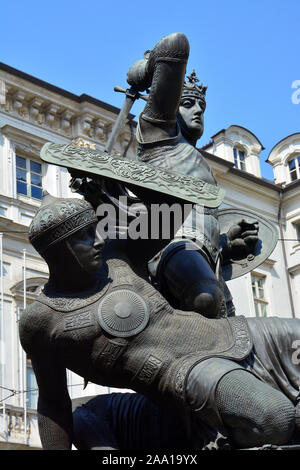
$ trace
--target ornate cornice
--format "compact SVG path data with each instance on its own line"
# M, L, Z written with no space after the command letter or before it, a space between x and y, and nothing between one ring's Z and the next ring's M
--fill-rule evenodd
M41 138L36 135L26 133L23 129L19 129L14 127L10 125L6 125L1 128L2 134L8 137L13 145L17 148L22 150L27 153L31 153L35 155L39 154L41 147L45 144L46 140Z
M96 105L90 103L83 105L75 101L67 100L57 96L57 100L53 100L53 93L48 93L46 89L43 96L33 88L28 90L28 84L24 83L24 87L16 83L7 82L1 78L1 91L0 110L1 114L10 116L16 119L60 135L66 138L73 140L78 138L87 139L97 146L103 147L107 140L112 129L115 117L110 116L106 110L99 107L99 112L97 112ZM118 145L124 150L130 138L130 132L127 128L118 139ZM107 113L107 118L103 115Z

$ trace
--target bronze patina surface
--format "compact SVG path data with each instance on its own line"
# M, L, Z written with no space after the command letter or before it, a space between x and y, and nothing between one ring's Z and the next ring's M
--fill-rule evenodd
M42 293L22 314L19 325L21 343L32 363L39 387L38 416L41 439L44 449L70 449L73 438L72 408L66 381L66 369L72 370L87 381L112 387L131 388L167 410L168 416L176 415L186 430L191 449L214 448L229 445L233 447L248 447L266 444L280 445L291 441L295 428L295 410L298 400L299 366L294 364L289 354L293 343L300 334L300 321L295 319L233 317L220 319L209 319L196 312L173 309L166 300L152 285L131 256L130 245L119 240L103 242L97 235L95 218L91 206L78 199L58 199L47 196L31 226L29 236L33 244L40 252L49 266L50 277ZM85 222L74 231L74 223L84 210L86 214ZM95 440L94 430L85 435L91 449ZM47 233L55 228L56 240Z
M273 253L278 241L278 230L274 223L262 216L252 211L235 208L231 208L227 209L219 209L218 214L220 225L220 244L227 245L227 233L232 226L242 220L246 220L250 226L255 223L259 223L259 238L255 243L250 253L244 253L240 256L233 254L231 258L226 260L222 266L222 271L225 281L231 280L244 275L258 267L261 264Z
M99 151L80 147L70 144L57 144L49 142L42 147L41 154L41 159L46 162L65 167L70 170L75 169L87 174L95 175L121 182L131 184L140 187L167 194L186 201L195 203L214 208L220 205L226 192L221 188L195 178L174 173L163 169L159 169L145 163L127 160Z
M128 81L139 90L152 86L138 125L139 162L133 162L101 152L70 145L46 144L42 151L43 161L66 167L72 172L105 181L107 199L113 202L117 185L135 187L143 203L143 189L148 189L147 204L156 193L196 204L202 200L204 225L196 234L196 242L203 243L195 250L188 250L185 236L194 232L193 219L188 219L188 231L175 238L158 254L154 240L108 239L105 243L96 231L96 215L87 201L46 197L29 230L30 241L48 263L50 277L43 291L22 314L19 325L21 343L32 363L39 387L38 418L40 435L44 449L70 449L74 439L72 409L66 377L67 369L96 384L131 389L146 397L146 407L161 416L164 423L179 422L189 449L244 448L271 445L299 444L299 391L300 373L291 353L296 340L300 338L300 320L283 318L247 318L233 315L220 265L250 262L249 255L261 262L276 242L272 225L244 211L217 213L224 194L217 184L204 156L195 146L203 131L206 87L199 85L194 72L184 84L185 69L189 53L189 42L183 33L174 33L164 38L129 71ZM87 441L78 448L99 449L104 422L89 421L95 414L91 402L85 410L88 422L80 425ZM139 426L147 426L137 408L130 425L125 424L126 433L136 432L136 446L147 450L147 441L140 440ZM96 203L101 204L104 193L98 185L88 181ZM122 432L123 407L116 403L118 426L115 432ZM150 279L149 259L156 253L159 259ZM183 438L170 432L168 445ZM159 419L151 424L151 433L156 433L160 423ZM124 449L130 448L130 440L114 444ZM272 247L264 244L272 232ZM263 243L259 240L260 223Z

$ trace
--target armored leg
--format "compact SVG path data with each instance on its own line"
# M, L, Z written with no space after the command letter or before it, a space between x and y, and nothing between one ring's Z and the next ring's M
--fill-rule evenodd
M292 436L295 424L295 411L293 403L281 392L260 380L237 363L225 359L213 358L204 361L193 368L188 377L186 392L187 400L193 411L195 417L213 426L223 434L228 435L232 444L236 448L241 448L259 446L266 444L278 445L287 443Z
M284 394L261 381L254 376L242 370L235 370L225 375L218 384L216 391L216 403L221 416L234 444L239 447L253 447L268 444L278 445L287 443L292 436L294 429L295 419L295 412L293 404Z
M179 303L179 308L183 310L190 310L198 312L207 317L212 318L224 315L225 305L225 301L223 287L208 262L199 251L182 249L176 252L166 260L162 269L161 274L167 290Z

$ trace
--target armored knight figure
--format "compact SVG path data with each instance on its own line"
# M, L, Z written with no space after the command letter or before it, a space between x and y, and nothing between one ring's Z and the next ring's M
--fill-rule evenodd
M152 51L148 52L143 61L139 61L130 68L128 74L128 82L142 89L151 86L148 101L139 119L136 135L138 146L138 159L182 175L192 176L213 185L217 184L203 153L194 146L203 133L203 117L206 105L206 86L201 85L194 71L188 78L188 82L184 82L185 69L189 54L189 42L183 34L175 33L167 36L158 42ZM222 276L221 264L231 256L233 250L244 250L246 254L250 253L257 240L258 226L256 222L249 223L241 219L227 234L227 242L221 251L220 240L220 225L218 219L218 209L196 206L173 241L149 262L149 271L154 282L173 306L186 310L197 311L208 317L233 316L235 310L229 290ZM196 242L192 250L190 239Z
M217 319L209 319L193 311L186 312L172 308L166 300L150 283L131 258L133 240L108 240L105 244L97 237L95 212L87 201L75 199L57 199L47 195L29 228L29 240L49 265L50 278L41 294L22 314L19 326L21 343L32 363L39 389L38 410L39 431L44 449L70 449L72 438L72 410L66 382L66 368L86 379L100 385L132 389L179 417L189 433L191 449L202 449L205 445L205 436L220 435L233 447L248 447L265 444L285 444L295 437L295 411L299 394L299 367L292 363L292 344L300 335L300 320L294 319L232 317Z

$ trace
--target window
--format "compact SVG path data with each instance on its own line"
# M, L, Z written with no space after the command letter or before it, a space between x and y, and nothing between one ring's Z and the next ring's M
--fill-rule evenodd
M265 283L266 277L264 276L251 275L252 289L253 297L254 301L255 313L257 317L263 317L267 316L267 310L268 302L266 301L265 294Z
M42 197L42 183L41 164L33 160L24 157L16 156L16 169L17 191L18 194L22 194L32 198L41 199Z
M30 293L34 293L36 294L40 292L38 291L42 289L42 285L31 285L26 288L26 292Z
M3 262L3 277L6 278L10 279L11 277L11 267L10 263ZM0 275L1 277L1 272Z
M300 178L300 156L297 156L288 162L289 168L290 177L291 181L294 181Z
M299 244L300 242L300 221L298 222L293 223L296 233L296 237L295 237Z
M27 365L27 375L26 379L27 383L27 404L28 408L31 408L36 409L37 407L38 392L38 388L34 372L31 366L32 365Z
M7 215L7 208L6 208L2 206L0 206L0 216L2 216L6 217Z
M234 158L234 166L239 169L244 171L246 170L245 161L245 153L242 151L238 149L234 148L233 150Z

